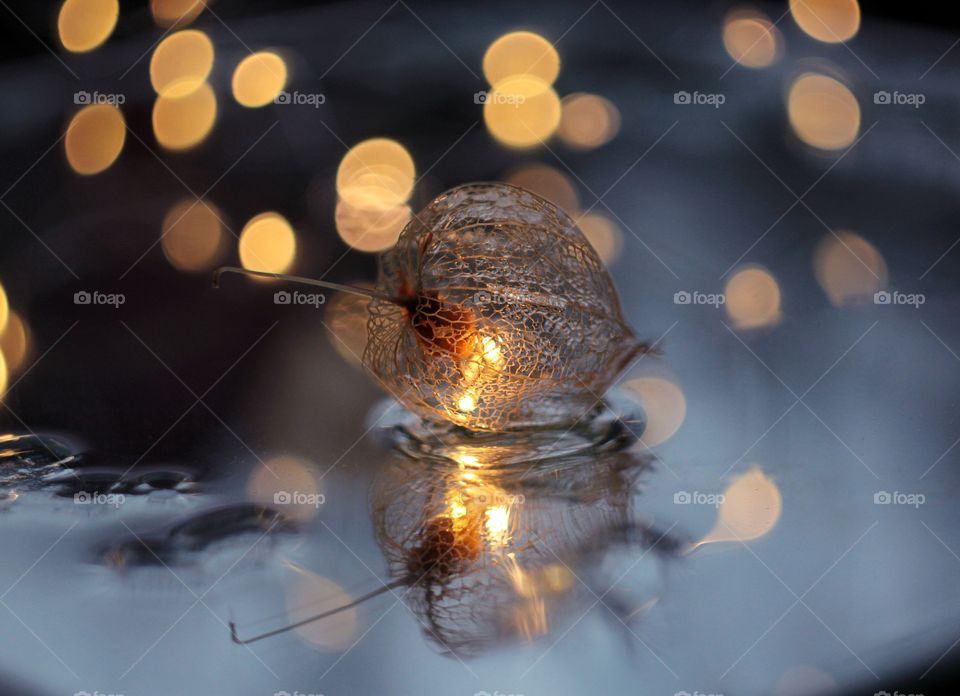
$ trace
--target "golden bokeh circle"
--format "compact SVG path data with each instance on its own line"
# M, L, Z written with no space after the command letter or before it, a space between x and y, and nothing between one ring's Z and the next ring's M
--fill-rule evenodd
M154 133L157 140L163 147L173 150L184 150L196 146L206 138L213 128L217 114L217 104L216 97L211 87L205 83L199 88L185 96L177 98L158 96L155 102L152 117Z
M203 86L211 72L214 61L214 47L208 36L200 31L191 29L176 32L163 39L154 51L150 63L149 69L152 86L158 95L171 98L184 97Z
M736 272L728 281L725 288L725 310L737 328L749 329L776 324L781 320L781 293L778 282L768 270L758 267L748 267Z
M164 254L170 263L177 269L188 272L198 272L209 270L218 260L225 249L223 229L220 212L209 202L186 199L173 206L163 220L161 243Z
M788 96L788 114L791 127L799 139L808 145L823 150L836 150L846 148L856 140L861 125L861 114L858 101L849 88L836 79L817 73L804 73L792 83Z
M99 173L111 166L118 157L124 146L126 135L126 125L122 114L116 106L106 103L85 106L73 118L68 126L64 140L65 153L69 164L74 171L83 175L91 175Z
M231 84L234 97L240 105L250 108L257 108L272 103L286 85L288 74L286 63L278 54L268 51L261 51L248 56L241 61L234 71Z
M285 272L292 266L296 253L296 239L294 231L287 220L281 215L275 212L265 212L254 217L247 223L241 233L239 243L239 253L242 265L245 269L277 273Z
M61 43L68 51L79 53L90 51L98 47L107 40L115 28L119 14L119 0L65 0L60 9L57 22L58 35Z
M550 86L556 79L560 69L560 58L554 46L542 36L528 31L517 31L501 36L488 47L483 59L483 72L489 84L495 89L505 80L513 77L526 75L536 78Z
M789 7L795 22L803 31L816 40L828 43L837 43L847 41L855 36L860 27L861 15L858 0L790 0Z
M491 135L502 144L516 148L527 148L539 145L551 137L559 125L561 116L561 103L556 91L547 83L537 78L528 76L514 76L504 80L488 94L484 106L484 120Z

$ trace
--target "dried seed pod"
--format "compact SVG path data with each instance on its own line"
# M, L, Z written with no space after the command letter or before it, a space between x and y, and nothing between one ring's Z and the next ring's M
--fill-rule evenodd
M462 185L439 196L408 224L394 247L382 255L377 294L369 306L368 341L363 361L408 408L428 420L446 420L473 430L493 431L574 424L595 406L618 373L635 357L648 349L624 321L615 288L599 257L572 219L555 205L523 189L500 183Z

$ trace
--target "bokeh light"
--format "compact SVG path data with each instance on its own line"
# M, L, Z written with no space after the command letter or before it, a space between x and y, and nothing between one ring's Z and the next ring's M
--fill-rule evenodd
M152 119L155 136L160 145L170 150L184 150L196 146L206 138L213 128L217 114L217 103L215 94L207 83L187 95L177 98L158 96L154 105Z
M723 30L723 41L725 49L732 59L741 65L751 68L761 68L773 65L783 54L783 39L778 29L762 13L749 9L737 9L728 14L725 20Z
M9 319L10 312L8 300L6 292L2 284L0 284L0 331L4 330Z
M282 509L284 514L299 521L305 521L316 515L324 498L315 468L309 461L293 456L276 456L258 464L249 477L247 485L247 494L252 501L265 505Z
M579 196L573 183L567 176L555 168L547 165L540 164L522 165L510 173L505 177L505 182L532 192L551 202L572 215L580 208Z
M347 293L334 293L327 305L325 325L329 342L341 357L355 367L362 367L362 358L368 338L367 325L369 298ZM354 287L371 288L369 284L362 282L353 282Z
M778 486L757 466L753 466L749 470L735 478L723 493L723 500L719 507L716 525L697 545L725 541L750 541L763 537L774 528L780 517L782 510L782 499Z
M2 352L0 352L0 398L5 397L8 386L8 370L4 356Z
M736 272L728 281L725 288L725 310L736 327L742 329L751 329L777 324L781 318L781 295L779 284L769 271L758 267L748 267Z
M551 137L559 126L561 114L561 103L556 91L546 82L528 75L521 75L506 78L488 94L483 111L485 123L492 136L504 145L516 148L527 148L539 145Z
M405 203L409 199L414 185L415 167L413 159L407 150L398 142L384 138L374 138L359 143L351 148L342 159L337 172L336 186L339 197L357 208L388 210Z
M161 27L186 26L197 18L206 6L206 2L202 0L151 0L150 7L152 15L156 24Z
M559 55L553 45L542 36L528 31L518 31L501 36L488 47L483 59L483 72L489 84L496 89L505 79L527 74L550 86L556 79L560 69L560 60Z
M61 44L69 51L77 53L85 52L95 49L108 39L116 25L119 14L119 0L65 0L58 13L57 28Z
M203 86L211 72L214 60L214 46L205 33L195 30L186 30L171 34L158 45L151 58L149 70L152 85L157 94L166 97L175 98L184 97Z
M673 436L681 426L686 417L686 401L682 390L670 380L660 376L641 376L624 382L624 389L643 405L646 421L644 429L640 436L642 444L648 447L658 446Z
M276 212L266 212L256 216L249 221L241 232L239 243L239 253L242 265L245 269L277 273L285 272L292 266L296 252L296 239L294 231L286 219Z
M888 277L887 266L880 252L864 238L852 232L842 230L834 235L825 236L818 245L814 254L814 271L818 282L834 305L839 306L872 301L874 293L886 288Z
M568 146L579 149L590 149L598 147L612 140L619 131L621 120L620 113L614 103L602 96L584 93L577 93L565 96L561 103L561 117L557 133L559 138Z
M789 7L795 23L808 35L821 42L834 43L844 42L855 36L859 29L861 18L859 3L855 0L790 0Z
M286 564L295 574L286 591L287 617L290 623L298 622L309 616L340 608L354 600L343 587L329 579L311 572L291 563ZM320 650L342 650L356 641L359 631L358 611L356 607L351 607L319 621L308 623L295 629L296 633L303 641Z
M164 253L169 262L177 269L189 272L198 272L207 270L217 263L225 249L224 233L221 214L212 204L192 199L186 199L171 207L163 220L161 244Z
M789 120L794 132L801 141L813 147L825 150L843 149L853 143L859 132L861 121L861 112L856 98L848 88L836 79L816 73L805 73L796 79L790 88L788 98L788 110Z
M593 247L603 263L610 266L619 256L623 247L623 235L618 226L608 217L602 214L591 212L576 218L577 224Z
M286 64L280 56L270 51L262 51L248 56L239 63L232 76L232 92L237 102L246 107L257 108L272 103L286 85L288 72Z
M5 327L0 330L0 354L4 359L7 370L10 374L16 373L22 367L29 350L29 334L25 321L15 312L9 312Z
M122 114L118 108L111 104L95 104L84 107L73 118L68 126L64 142L66 156L69 164L75 172L84 175L92 175L102 172L112 165L122 150L126 136L126 125Z
M385 211L377 208L363 208L355 206L346 200L340 200L336 206L335 221L338 234L347 245L358 251L375 253L388 249L394 245L412 213L409 205L397 205Z

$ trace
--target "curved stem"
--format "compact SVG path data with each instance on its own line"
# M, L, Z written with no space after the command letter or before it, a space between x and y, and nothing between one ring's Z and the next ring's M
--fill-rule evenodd
M243 275L254 276L315 286L352 294L372 299L377 299L393 303L399 303L395 298L391 298L372 290L293 275L251 270L230 266L224 266L215 270L213 276L213 284L215 288L219 288L221 275L225 273L235 273Z

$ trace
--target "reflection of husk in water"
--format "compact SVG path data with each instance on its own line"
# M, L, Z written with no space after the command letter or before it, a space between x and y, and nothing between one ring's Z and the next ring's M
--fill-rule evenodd
M593 571L614 547L651 549L669 557L677 552L681 543L636 518L630 509L638 478L651 464L647 455L622 451L555 461L549 468L488 473L478 466L442 467L433 462L394 455L371 489L371 512L378 542L388 562L392 582L341 607L244 641L257 640L354 607L380 594L405 588L399 595L423 625L425 634L444 652L473 655L495 645L514 640L530 640L548 632L583 600L581 577L589 584ZM468 462L483 462L483 447L467 458Z

